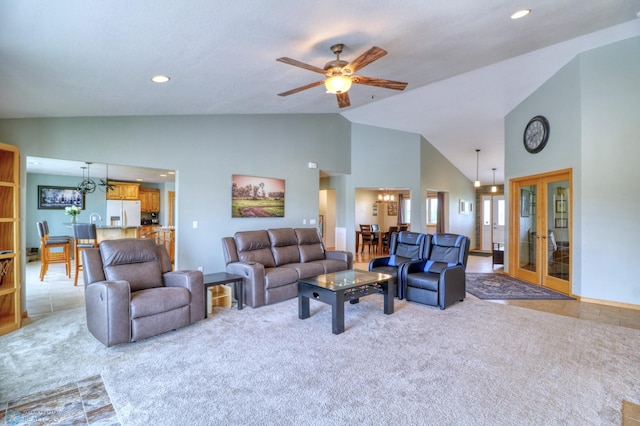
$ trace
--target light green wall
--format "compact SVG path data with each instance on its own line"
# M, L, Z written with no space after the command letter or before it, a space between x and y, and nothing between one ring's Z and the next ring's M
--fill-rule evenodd
M26 187L25 158L31 156L138 166L176 170L177 215L177 268L204 266L205 272L224 270L221 238L240 230L301 226L303 219L317 218L318 210L319 169L308 169L308 161L318 162L320 168L345 173L350 172L350 123L337 114L320 115L187 116L74 118L0 120L0 141L19 146L21 155L22 233L25 242L27 209L32 209L25 201L34 197ZM286 181L285 218L231 219L231 174L241 174L280 178ZM193 221L198 221L198 229L192 227Z
M640 208L640 201L633 195L640 177L640 170L636 164L640 154L638 140L640 136L640 54L640 38L636 37L596 49L582 54L568 64L508 115L505 120L505 166L506 180L518 177L568 168L573 168L573 292L585 298L612 301L640 305L640 284L632 267L637 245L636 237L640 232L636 213ZM522 132L528 120L539 113L550 120L551 130L548 146L540 153L533 155L527 153L522 146Z
M582 295L586 297L640 304L640 280L634 266L637 259L638 238L640 234L638 215L640 211L640 199L637 195L640 170L638 163L640 159L640 36L582 54L580 60L581 71L580 76L582 99L582 171L580 175L582 194L577 208L583 212L580 230L582 237Z
M445 210L445 215L447 219L444 231L468 236L471 240L470 248L476 247L475 234L475 219L478 206L473 205L473 211L469 214L459 214L459 200L466 200L475 204L475 189L469 179L465 176L445 157L432 145L425 139L421 137L421 186L420 184L422 197L419 205L421 212L423 232L426 232L426 202L427 190L443 192L447 194Z

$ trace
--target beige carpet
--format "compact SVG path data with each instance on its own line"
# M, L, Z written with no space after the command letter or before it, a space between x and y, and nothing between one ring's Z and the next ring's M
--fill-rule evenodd
M89 335L84 324L84 310L78 309L47 315L20 330L0 338L0 403L94 375L101 375L119 419L125 425L333 425L338 424L369 425L392 424L415 425L586 425L621 424L622 400L638 402L640 394L640 331L487 302L470 297L446 310L398 301L394 315L383 315L381 296L368 296L356 305L346 304L346 332L333 336L329 306L312 301L310 319L298 320L296 299L258 309L224 310L195 325L136 343L107 349Z

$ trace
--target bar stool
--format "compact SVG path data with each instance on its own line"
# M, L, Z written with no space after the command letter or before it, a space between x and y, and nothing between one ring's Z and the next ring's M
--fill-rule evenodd
M45 221L37 222L38 231L40 238L41 264L40 279L42 282L50 264L59 263L64 263L66 267L66 274L70 279L71 269L71 237L63 236L49 237L48 232L48 226ZM62 248L61 252L51 250L55 248Z
M75 241L74 245L75 267L75 271L74 286L77 286L79 272L82 267L81 260L81 253L84 248L98 248L96 232L96 224L79 223L81 224L75 223L77 224L73 224L74 237Z

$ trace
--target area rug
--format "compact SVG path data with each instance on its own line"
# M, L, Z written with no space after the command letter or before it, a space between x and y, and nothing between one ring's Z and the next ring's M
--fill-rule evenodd
M488 273L466 273L466 291L481 299L490 300L536 299L543 300L547 299L554 300L572 300L572 298L560 293L535 285L530 284L502 274Z

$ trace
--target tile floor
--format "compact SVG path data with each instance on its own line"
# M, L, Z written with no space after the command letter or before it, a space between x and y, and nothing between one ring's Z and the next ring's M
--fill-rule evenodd
M78 425L83 424L95 426L100 425L120 425L118 419L100 376L94 376L77 382L69 383L53 390L40 392L17 399L0 405L0 420L2 424L13 425L42 425L55 424Z

